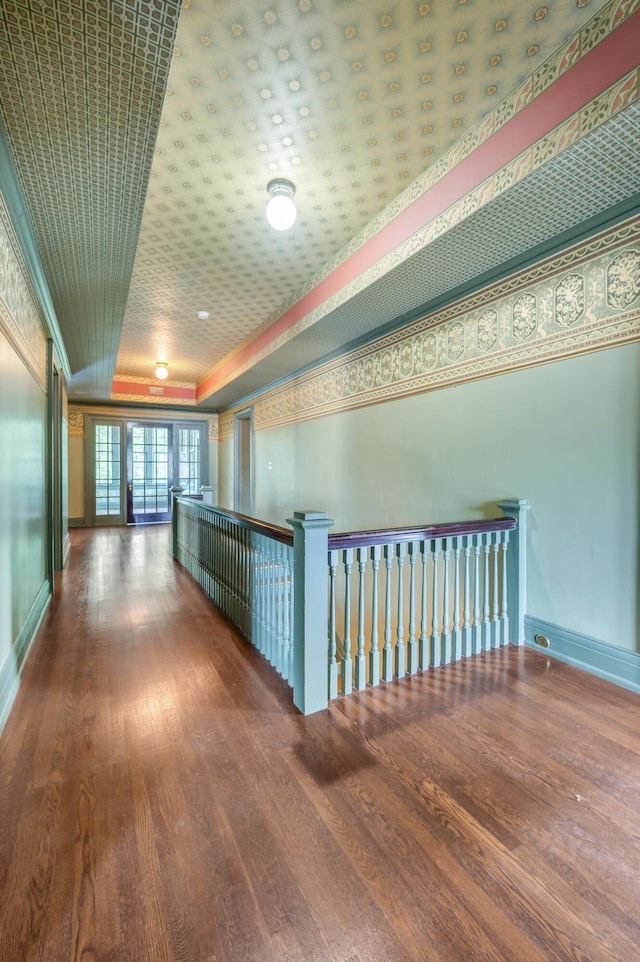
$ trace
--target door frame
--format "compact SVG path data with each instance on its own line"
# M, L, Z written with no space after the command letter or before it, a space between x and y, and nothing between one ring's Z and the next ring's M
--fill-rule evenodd
M91 526L124 525L126 521L126 422L124 418L94 415L85 415L86 421L85 465L85 512L87 523ZM98 425L118 426L120 430L120 511L119 515L96 515L95 498L96 477L95 464L95 430Z
M236 413L234 417L234 510L239 513L253 517L254 513L254 410L252 406Z
M164 421L139 420L127 420L126 425L126 524L143 524L168 522L171 518L171 497L170 490L174 482L175 459L174 438L174 432L172 423ZM134 512L133 499L133 462L132 433L134 427L161 429L168 431L167 456L167 511L157 512L151 517L144 517L144 511L141 515Z
M168 426L172 429L173 439L173 474L176 479L179 474L178 430L182 428L200 431L200 468L201 472L200 485L209 484L209 442L207 421L203 419L176 418L164 417L160 411L154 413L153 417L140 414L136 417L132 411L123 416L101 415L85 413L84 476L85 524L89 526L106 525L127 525L126 517L127 481L127 424L132 423L143 425L147 423ZM121 515L95 516L95 428L96 424L120 425L121 431Z

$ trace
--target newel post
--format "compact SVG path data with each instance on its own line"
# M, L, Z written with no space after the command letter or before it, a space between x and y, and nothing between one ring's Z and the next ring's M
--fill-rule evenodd
M214 503L214 487L211 485L201 485L200 490L202 497L203 503L211 505L215 504Z
M172 539L172 556L177 559L178 547L178 524L176 500L179 495L183 493L184 488L179 485L170 486L171 502Z
M505 517L515 518L517 522L516 530L510 533L508 553L508 582L507 599L510 630L510 641L515 644L520 645L524 644L524 617L526 612L527 596L526 564L527 542L527 516L530 506L525 500L517 499L506 499L498 504Z
M308 510L294 512L294 517L286 520L293 528L294 552L294 599L293 632L294 642L293 701L297 708L305 715L327 708L328 699L328 615L327 602L328 580L328 530L335 522L327 516L326 512Z

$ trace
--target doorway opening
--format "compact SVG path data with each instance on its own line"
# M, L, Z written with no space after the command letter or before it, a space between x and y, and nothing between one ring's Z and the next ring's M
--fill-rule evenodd
M253 407L235 414L234 427L234 511L252 517L254 513L254 477L253 454Z

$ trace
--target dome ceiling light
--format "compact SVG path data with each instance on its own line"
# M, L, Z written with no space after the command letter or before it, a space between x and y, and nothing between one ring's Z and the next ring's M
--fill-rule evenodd
M155 375L157 379L164 380L168 377L168 366L167 362L161 362L156 362Z
M266 213L267 220L272 227L281 231L288 230L295 221L297 212L294 201L295 187L291 181L281 178L276 178L267 183L267 191L270 198L267 204Z

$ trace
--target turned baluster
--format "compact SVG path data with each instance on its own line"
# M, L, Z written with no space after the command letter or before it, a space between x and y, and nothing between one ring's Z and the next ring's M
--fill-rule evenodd
M379 640L378 627L379 610L378 609L378 573L380 565L381 553L381 549L379 545L370 547L372 566L372 613L371 646L369 656L369 680L371 685L375 686L379 684L380 680L380 653L378 645Z

